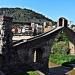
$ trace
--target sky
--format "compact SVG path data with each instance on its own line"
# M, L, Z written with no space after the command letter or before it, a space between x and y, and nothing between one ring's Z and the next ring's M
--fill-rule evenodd
M42 14L51 19L55 21L59 20L58 19L58 18L63 17L67 18L70 22L71 21L72 24L75 24L75 0L0 0L0 8L3 7L8 7L8 8L12 7L13 8L14 7L27 8L35 11Z

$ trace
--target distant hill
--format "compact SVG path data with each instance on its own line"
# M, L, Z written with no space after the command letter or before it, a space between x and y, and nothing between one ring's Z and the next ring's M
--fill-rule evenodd
M37 13L34 11L29 9L23 8L25 9L19 8L0 8L0 15L4 14L8 16L12 16L13 18L13 22L36 22L43 23L45 21L51 21L53 23L55 22L50 19L39 13Z

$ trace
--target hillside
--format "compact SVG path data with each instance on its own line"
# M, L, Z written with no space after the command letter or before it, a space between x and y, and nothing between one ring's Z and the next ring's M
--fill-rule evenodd
M36 12L29 9L23 8L25 9L19 8L0 8L0 15L4 14L5 15L14 17L13 18L13 22L40 22L41 23L45 21L51 21L54 22L52 20L39 13L36 13Z

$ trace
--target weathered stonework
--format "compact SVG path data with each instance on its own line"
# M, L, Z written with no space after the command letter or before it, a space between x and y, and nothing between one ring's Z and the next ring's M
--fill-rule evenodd
M2 54L1 52L2 56L2 60L3 58L2 63L2 67L6 68L5 67L5 64L8 68L7 64L8 66L12 61L12 55L13 57L12 53L13 55L12 50L13 52L12 47L12 34L11 29L12 19L13 18L9 17L3 15L1 16L0 17L0 27L1 35L0 33L1 37L1 45L2 43L1 47L2 46L1 50Z
M12 35L11 28L12 18L10 17L4 16L0 16L0 21L1 37L2 45L1 50L2 48L1 52L2 50L2 56L3 60L1 65L0 63L0 67L1 71L3 71L5 75L13 75L17 73L15 72L19 72L27 70L31 68L35 70L40 70L44 72L46 74L44 75L48 75L48 59L53 43L53 42L55 39L55 38L59 32L63 30L69 38L71 42L75 45L75 33L70 30L67 26L67 24L65 27L65 23L68 22L63 18L64 19L60 18L64 21L62 21L63 23L60 27L58 24L58 26L55 30L51 31L45 33L34 37L27 40L22 40L14 44L12 44ZM70 34L72 35L69 35Z

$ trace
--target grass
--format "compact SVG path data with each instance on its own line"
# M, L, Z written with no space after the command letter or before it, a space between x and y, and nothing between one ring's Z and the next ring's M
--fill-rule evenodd
M28 75L40 75L35 71L30 71L26 73L30 74Z
M22 72L16 75L40 75L35 71L29 71L26 73Z
M73 55L68 55L64 54L66 55L62 54L50 54L49 61L50 61L57 64L62 64L66 62L70 62L74 60L75 60L75 56Z

